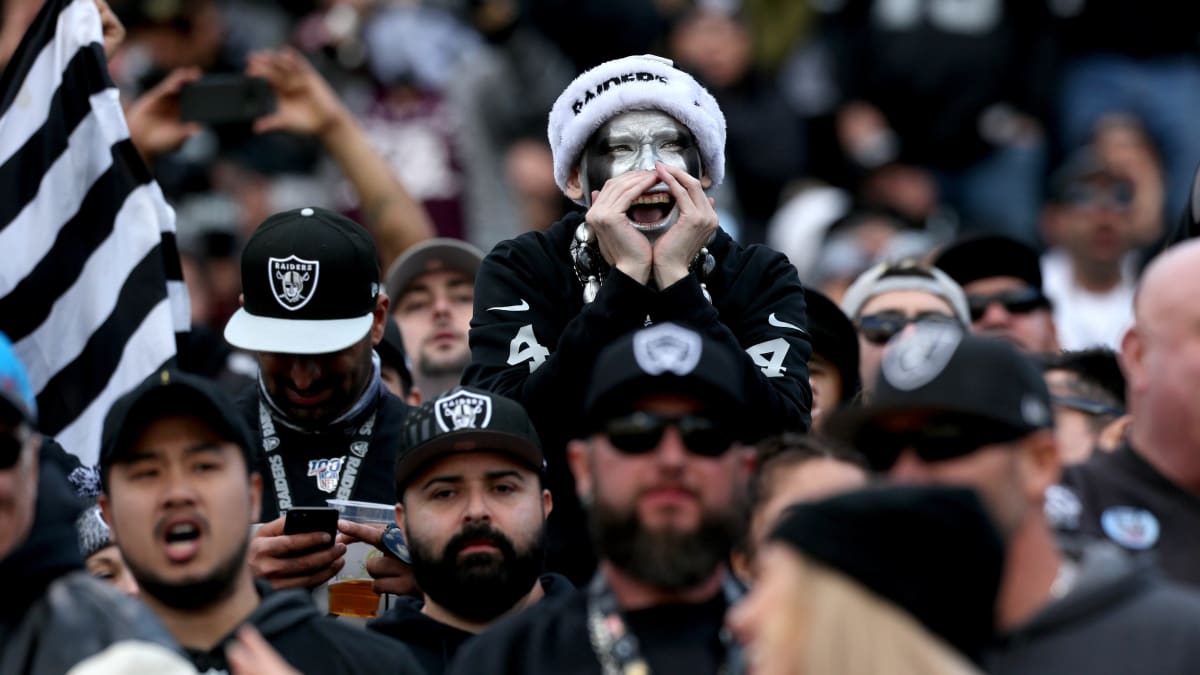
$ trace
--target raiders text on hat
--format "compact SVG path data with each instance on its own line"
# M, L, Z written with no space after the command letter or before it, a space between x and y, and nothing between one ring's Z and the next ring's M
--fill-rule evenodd
M272 289L276 299L285 309L293 311L304 306L315 292L319 278L320 262L301 259L294 255L281 259L272 257L268 259L268 272Z
M459 431L465 429L486 429L490 423L492 416L492 401L490 397L467 391L460 390L438 399L435 403L435 420L441 430L445 432Z

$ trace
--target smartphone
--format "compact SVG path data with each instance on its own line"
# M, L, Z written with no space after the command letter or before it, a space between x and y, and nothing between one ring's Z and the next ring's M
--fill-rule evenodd
M324 532L330 535L330 543L324 546L320 546L298 552L293 556L298 557L332 546L337 533L338 510L332 507L294 507L286 513L284 528L284 535L301 534L315 532Z
M184 85L179 94L180 118L184 121L211 124L221 124L250 121L276 111L276 97L270 85L265 79L238 74L216 74L206 76L194 82Z

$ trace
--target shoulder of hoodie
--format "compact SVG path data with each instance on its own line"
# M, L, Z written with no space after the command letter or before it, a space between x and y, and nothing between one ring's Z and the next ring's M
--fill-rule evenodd
M475 672L473 666L489 664L504 673L504 666L513 666L528 659L530 653L546 654L554 648L570 652L579 649L581 639L587 645L586 610L586 596L575 588L565 592L554 592L523 612L507 617L463 645L454 660L450 673Z

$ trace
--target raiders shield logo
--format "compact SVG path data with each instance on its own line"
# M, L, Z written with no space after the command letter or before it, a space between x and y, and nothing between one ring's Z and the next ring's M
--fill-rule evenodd
M301 308L310 300L316 289L319 278L319 261L303 260L293 255L283 259L271 257L268 261L269 282L277 302L286 309L293 311Z
M665 372L670 372L680 376L685 376L694 370L701 357L702 345L700 335L692 331L672 324L662 324L641 331L634 336L633 343L634 356L639 367L649 375L659 375Z
M911 334L898 338L888 346L881 363L881 373L890 385L901 391L910 391L925 385L937 377L947 365L962 339L962 331L955 326L927 323L918 323Z
M1149 511L1131 506L1115 506L1103 511L1100 518L1102 529L1108 537L1121 546L1131 550L1140 551L1150 549L1157 543L1160 532L1159 520Z
M316 479L318 489L328 493L334 493L339 483L340 473L345 457L334 457L336 458L309 460L307 475Z
M440 429L445 432L449 432L464 429L478 429L487 428L490 423L492 412L492 402L490 397L475 394L470 392L462 391L444 396L436 401L434 407L434 417Z

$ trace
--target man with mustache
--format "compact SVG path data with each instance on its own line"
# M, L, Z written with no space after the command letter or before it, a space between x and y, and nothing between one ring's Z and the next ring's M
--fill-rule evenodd
M747 384L739 363L740 353L701 333L674 323L662 323L625 336L600 354L586 395L583 440L572 441L568 451L580 498L588 507L591 536L602 562L585 592L546 601L536 610L507 621L464 646L450 673L685 673L702 675L738 671L740 653L722 626L724 613L743 593L728 570L727 557L743 522L741 513L754 450L740 442L754 435L744 402Z
M458 387L412 411L404 427L405 446L396 467L397 506L396 519L405 536L416 583L424 594L424 601L409 597L400 598L398 605L368 627L403 641L416 654L427 674L442 674L462 644L504 617L521 612L543 599L568 594L575 590L565 578L552 574L542 575L545 518L553 506L550 492L543 487L543 457L537 434L520 404L482 390Z
M142 601L152 609L201 673L223 674L231 669L227 651L242 624L251 624L293 667L309 673L421 673L407 648L321 614L302 590L275 591L264 581L256 581L245 559L250 545L250 525L257 520L262 494L262 478L255 468L256 443L230 402L208 380L170 370L157 373L114 404L105 421L100 463L103 492L98 501L115 541L138 584ZM328 533L305 534L309 546L328 540Z
M548 457L550 490L561 497L550 523L550 566L584 580L593 568L563 451L582 418L582 387L599 352L622 335L650 323L675 322L694 326L737 353L736 366L747 382L744 394L750 408L776 428L807 430L810 423L811 394L806 365L810 355L804 299L796 271L782 254L760 246L742 247L718 226L718 216L706 191L719 185L724 175L725 119L714 98L690 76L660 57L645 55L612 60L584 73L568 86L551 110L548 132L558 188L587 211L570 213L546 231L529 233L495 247L479 268L470 340L472 357L462 382L508 396L524 405L543 440Z
M252 542L248 558L254 571L277 588L314 587L333 577L344 564L344 543L311 552L312 543L300 535L284 535L284 513L294 506L324 506L329 498L392 504L396 500L391 475L402 422L409 407L382 384L380 360L373 350L384 334L389 301L381 287L377 248L365 228L339 214L314 206L277 213L263 222L246 243L241 260L243 304L225 327L225 339L234 346L255 353L259 364L258 384L239 398L238 407L262 450L256 470L264 477L263 522ZM379 592L407 592L412 589L397 576Z

